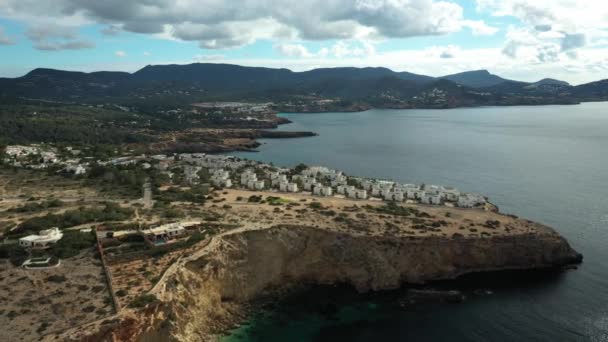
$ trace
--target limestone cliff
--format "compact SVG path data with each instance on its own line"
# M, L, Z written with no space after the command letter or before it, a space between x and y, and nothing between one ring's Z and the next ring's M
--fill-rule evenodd
M420 283L433 280L454 278L469 272L511 269L531 269L558 266L580 261L580 255L573 250L565 240L549 228L543 227L540 234L528 235L515 235L487 238L393 237L374 237L342 233L307 227L282 226L264 230L249 231L224 236L216 240L206 250L183 261L183 265L166 279L166 285L158 294L163 301L169 303L175 316L172 332L177 340L194 341L207 339L209 333L221 328L224 321L229 320L234 306L252 299L268 288L289 286L295 283L331 284L348 283L361 292L399 288L403 283Z
M240 309L243 304L270 289L289 286L298 283L324 284L347 283L362 292L397 288L406 283L421 283L432 280L449 279L471 272L512 269L530 269L560 266L580 261L581 256L569 246L566 240L549 228L538 225L536 234L518 234L490 237L463 238L394 236L372 236L300 226L279 226L268 229L236 232L216 237L204 248L175 264L152 292L160 299L161 304L140 316L139 321L129 321L129 329L136 332L139 340L163 340L196 341L214 340L214 335L242 317Z

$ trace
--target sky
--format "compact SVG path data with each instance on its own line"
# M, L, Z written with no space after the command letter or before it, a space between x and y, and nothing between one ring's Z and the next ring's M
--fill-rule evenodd
M38 67L91 72L101 70L133 72L149 64L184 64L196 62L221 63L282 68L300 71L323 67L353 66L357 67L380 66L395 70L437 76L472 70L485 69L504 77L524 81L536 81L546 77L561 79L576 84L608 78L608 0L295 0L0 0L0 77L18 77Z

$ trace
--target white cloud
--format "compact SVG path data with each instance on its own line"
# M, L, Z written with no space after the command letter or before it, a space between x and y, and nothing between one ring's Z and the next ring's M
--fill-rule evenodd
M290 57L303 58L310 58L315 56L315 54L311 53L306 47L300 44L277 44L273 46L276 50L284 56Z
M34 25L28 27L25 33L26 37L33 42L35 48L39 50L50 51L71 50L88 49L96 46L93 42L80 38L77 27L60 25L54 23L47 22Z
M121 57L121 58L126 56L127 54L126 52L122 51L116 51L114 54L115 56L120 57Z
M144 50L143 55L147 57L151 56L151 53L147 51L145 51Z
M499 29L498 28L487 25L484 21L478 20L463 20L462 23L463 26L469 28L473 34L478 36L483 35L493 35L499 31Z
M608 6L600 5L597 0L536 0L532 2L525 0L477 0L478 11L486 11L497 17L510 16L520 20L521 26L509 29L508 37L503 50L505 54L513 58L530 58L533 54L537 60L543 62L576 58L579 54L579 50L591 46L595 46L608 37Z
M134 0L130 1L118 0L91 1L87 0L56 0L52 1L26 0L0 0L0 15L31 23L47 18L64 23L99 23L107 26L102 32L108 35L113 35L121 31L161 35L187 41L198 41L200 46L207 49L232 48L252 43L259 39L322 40L332 39L341 40L359 39L400 38L419 36L439 35L458 31L468 26L477 34L490 34L494 30L481 21L466 21L463 16L463 8L456 3L442 0L303 0L296 3L290 0L254 0L232 1L208 0Z

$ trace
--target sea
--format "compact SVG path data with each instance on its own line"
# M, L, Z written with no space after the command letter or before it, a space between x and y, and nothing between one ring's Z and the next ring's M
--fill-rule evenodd
M224 337L223 341L489 341L608 341L608 103L586 103L572 106L529 106L464 108L444 110L372 110L356 113L280 114L293 122L277 129L288 131L315 131L319 136L307 138L263 140L258 152L235 154L285 167L299 164L322 165L341 170L351 175L389 179L401 182L453 186L463 191L483 193L504 212L548 224L566 237L574 248L585 256L583 264L566 272L504 273L471 276L455 282L435 284L443 289L462 290L467 299L461 303L441 303L404 304L404 290L360 295L346 286L306 288L267 306Z

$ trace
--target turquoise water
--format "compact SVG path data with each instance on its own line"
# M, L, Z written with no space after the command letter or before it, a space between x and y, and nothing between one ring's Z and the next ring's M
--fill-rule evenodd
M325 289L319 289L327 298L303 294L256 317L228 337L228 341L286 341L339 340L362 341L608 341L608 103L590 103L577 106L495 107L442 110L374 110L358 113L283 114L294 123L283 126L279 130L305 130L319 133L318 137L287 140L265 140L258 153L241 153L240 156L288 166L301 162L337 168L354 175L388 178L404 182L451 185L461 189L485 194L504 211L551 225L567 238L575 248L585 256L585 262L579 269L538 281L511 284L509 278L494 281L480 280L479 286L492 290L493 295L473 296L463 304L437 304L405 309L394 304L400 294L383 294L379 298L352 294L342 288L337 294ZM334 308L329 316L324 313L327 304ZM284 306L295 308L286 315Z

